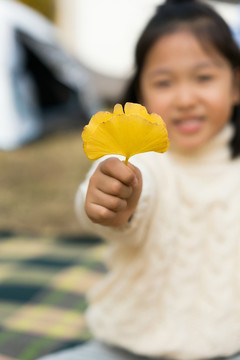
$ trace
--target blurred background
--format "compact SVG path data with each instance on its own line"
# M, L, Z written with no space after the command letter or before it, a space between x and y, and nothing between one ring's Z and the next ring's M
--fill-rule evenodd
M162 1L150 0L22 0L0 0L0 181L0 235L16 234L54 236L77 236L79 231L73 208L74 197L78 186L91 164L82 151L81 132L83 127L89 120L92 114L102 109L108 109L119 100L128 79L134 68L133 57L136 40L155 8ZM221 13L230 25L240 45L240 6L237 1L208 1Z
M160 1L151 0L0 0L0 360L33 360L50 353L78 345L92 337L83 317L87 304L86 293L102 276L106 270L103 260L105 256L106 246L100 239L80 232L74 209L74 200L77 189L91 164L83 152L81 136L82 129L96 111L112 109L113 105L118 102L126 84L134 69L133 57L135 44L140 33ZM237 2L209 1L226 18L240 45L240 6Z

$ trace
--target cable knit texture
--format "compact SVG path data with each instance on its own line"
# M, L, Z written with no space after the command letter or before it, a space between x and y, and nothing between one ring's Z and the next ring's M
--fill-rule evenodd
M84 211L84 201L88 179L80 186L76 199L76 210L83 230L95 232L108 240L110 249L109 273L93 290L89 296L90 305L86 315L89 326L95 336L103 341L123 347L135 353L153 357L163 357L177 359L192 360L231 355L240 350L240 159L231 160L228 145L233 129L228 125L202 149L191 154L177 153L173 148L163 155L152 153L137 155L133 161L142 171L144 187L138 207L130 223L118 229L113 229L91 223Z

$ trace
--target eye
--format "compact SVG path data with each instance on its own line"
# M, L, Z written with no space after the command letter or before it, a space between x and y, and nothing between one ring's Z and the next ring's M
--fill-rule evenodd
M169 87L171 85L171 81L169 80L159 80L155 82L154 85L155 87L162 88Z
M199 82L207 82L212 80L213 79L213 75L209 74L201 74L203 75L198 75L197 79L198 79Z

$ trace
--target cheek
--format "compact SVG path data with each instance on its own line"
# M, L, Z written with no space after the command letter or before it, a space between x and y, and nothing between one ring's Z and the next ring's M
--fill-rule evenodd
M232 112L233 107L232 98L229 97L229 93L225 94L209 94L209 95L206 99L206 103L208 104L208 108L212 119L216 122L220 124L222 124L226 123L230 119Z
M168 117L169 117L169 113L171 108L170 104L170 100L168 96L167 96L162 93L161 94L156 91L150 91L143 93L143 104L147 109L149 113L156 113L162 117L165 122L166 122Z
M221 119L227 117L231 116L232 109L234 104L234 90L230 81L231 80L227 78L225 82L223 82L219 83L219 86L212 88L206 89L205 93L201 95L203 99L208 108L211 112L216 114L216 117L220 117Z

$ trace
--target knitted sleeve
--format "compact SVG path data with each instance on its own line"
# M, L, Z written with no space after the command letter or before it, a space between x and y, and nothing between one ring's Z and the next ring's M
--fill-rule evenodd
M88 217L84 209L85 199L87 191L89 179L98 165L99 161L96 161L88 173L84 182L79 186L75 200L75 209L80 225L81 232L97 235L108 241L121 241L134 243L137 245L145 240L145 235L148 229L149 220L154 209L155 191L154 183L147 169L141 164L134 164L139 167L141 171L143 180L143 186L142 191L137 208L130 222L120 227L109 227L93 223Z

